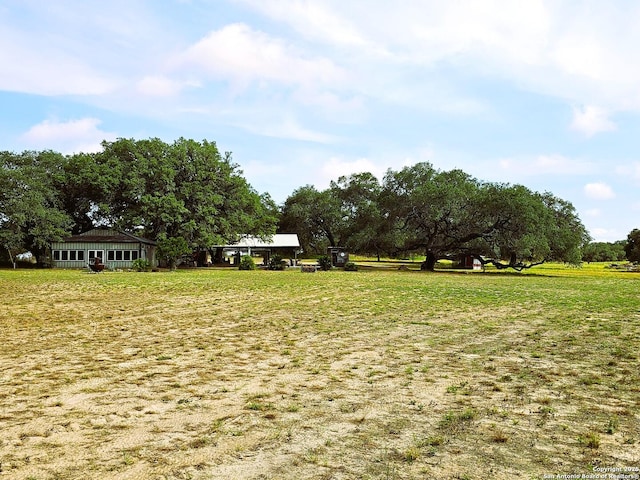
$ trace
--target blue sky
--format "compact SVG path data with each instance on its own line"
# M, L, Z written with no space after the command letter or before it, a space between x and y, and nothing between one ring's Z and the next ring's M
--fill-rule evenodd
M296 188L310 183L322 189L339 176L369 170L381 179L385 171L427 160L440 169L459 168L482 180L523 184L536 191L549 191L573 203L595 241L623 240L633 228L640 228L640 28L640 3L634 1L508 0L383 0L0 0L0 150L52 149L65 153L99 150L102 139L158 137L169 143L180 137L215 141L221 151L230 151L252 186L282 203Z

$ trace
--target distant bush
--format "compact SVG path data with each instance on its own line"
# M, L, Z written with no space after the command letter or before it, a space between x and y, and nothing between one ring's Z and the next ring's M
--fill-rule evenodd
M284 270L286 267L286 260L283 259L281 255L276 254L272 256L271 255L268 265L268 269L271 270Z
M243 255L240 261L239 268L241 270L255 270L256 266L254 261L252 257L248 255Z
M602 242L592 242L583 247L582 252L582 260L588 262L616 262L626 260L626 254L624 249L626 242L623 241L619 241L614 243Z
M326 271L327 271L331 270L332 266L332 262L330 257L326 255L321 255L323 256L318 257L317 262L321 270Z
M135 260L132 263L132 269L139 272L147 272L151 270L151 266L149 260L140 258Z
M353 262L347 262L344 266L344 270L347 271L358 271L358 266Z

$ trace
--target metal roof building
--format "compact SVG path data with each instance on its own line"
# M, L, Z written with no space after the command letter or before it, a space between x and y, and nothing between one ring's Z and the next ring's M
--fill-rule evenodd
M228 254L232 251L234 256L244 254L249 255L258 254L262 256L265 264L269 261L271 254L277 253L289 258L297 258L297 254L300 253L300 242L297 234L288 234L274 234L273 236L263 239L253 236L245 236L235 243L224 245L217 245L213 247L218 253L216 262L222 259L224 253Z
M243 237L239 242L227 245L220 245L215 247L220 248L251 249L278 248L300 248L300 242L297 234L276 234L265 240L260 239L259 237L249 236Z

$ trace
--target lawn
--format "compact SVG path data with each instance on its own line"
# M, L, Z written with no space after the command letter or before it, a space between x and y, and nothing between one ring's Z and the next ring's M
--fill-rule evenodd
M546 265L523 274L398 271L394 268L309 273L202 269L160 273L0 270L0 478L25 479L541 479L564 474L593 474L605 468L636 469L640 466L640 274L610 271L599 264L577 269Z

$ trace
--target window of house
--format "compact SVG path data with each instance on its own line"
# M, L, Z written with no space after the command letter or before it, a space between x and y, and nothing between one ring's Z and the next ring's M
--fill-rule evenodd
M134 250L111 250L107 251L107 261L130 261L138 259L138 251Z
M100 258L101 260L104 259L104 251L100 250L89 250L88 253L88 257L90 261L94 261L95 258Z
M84 261L84 250L53 250L53 259L56 261Z

